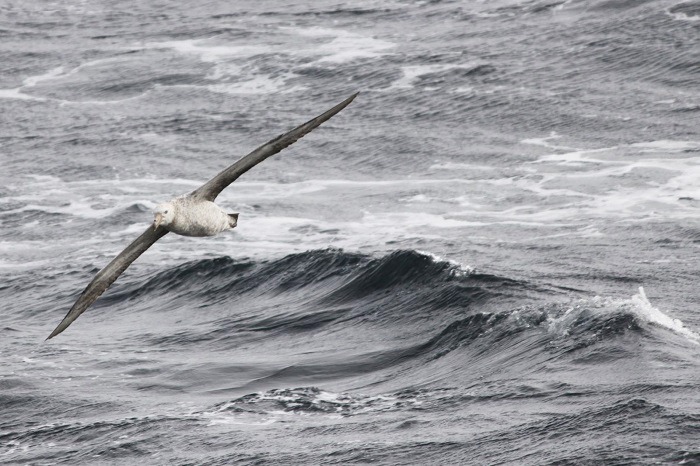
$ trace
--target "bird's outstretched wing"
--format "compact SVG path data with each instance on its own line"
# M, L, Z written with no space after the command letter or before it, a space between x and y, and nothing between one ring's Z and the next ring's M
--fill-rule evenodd
M345 100L317 117L274 139L259 147L224 170L195 191L190 194L200 199L212 201L228 186L243 174L267 158L279 152L310 132L339 112L352 102L358 94L357 92Z
M355 93L347 99L324 113L302 125L272 140L253 151L228 168L224 170L195 191L191 195L200 199L213 201L220 192L244 173L267 158L281 151L329 119L352 102L358 93ZM91 305L120 275L125 269L154 243L169 231L163 227L154 228L150 227L134 241L94 277L56 329L50 334L47 340L61 333Z
M161 226L155 229L151 226L128 246L114 259L105 267L99 271L82 293L63 320L49 336L47 340L61 333L89 307L120 275L127 267L160 238L167 234L168 230Z

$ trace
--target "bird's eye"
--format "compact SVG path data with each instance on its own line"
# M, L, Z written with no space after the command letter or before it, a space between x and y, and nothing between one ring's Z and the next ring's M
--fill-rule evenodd
M167 214L168 212L168 210L165 210L164 213Z

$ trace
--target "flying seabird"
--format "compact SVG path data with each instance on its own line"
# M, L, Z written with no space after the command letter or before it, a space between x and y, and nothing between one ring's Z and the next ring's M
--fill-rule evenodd
M213 202L220 193L240 176L267 158L279 152L310 132L339 112L353 101L359 93L355 93L347 99L315 118L282 135L275 138L245 156L194 191L158 205L155 210L155 218L153 224L105 267L99 271L82 293L64 318L47 339L51 339L62 332L88 308L126 269L135 260L159 239L170 232L186 236L213 236L223 231L231 229L237 225L238 214L228 214Z

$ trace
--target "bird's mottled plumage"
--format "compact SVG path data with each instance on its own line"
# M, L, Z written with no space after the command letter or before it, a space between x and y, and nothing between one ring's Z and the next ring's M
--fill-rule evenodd
M238 214L228 214L213 202L219 193L244 173L267 158L279 152L313 130L350 104L358 94L356 93L324 113L302 125L278 137L259 147L217 175L195 191L158 205L155 211L154 223L96 275L79 297L66 316L47 339L51 339L63 331L89 307L119 276L129 265L159 239L170 232L186 236L212 236L235 227L238 219Z
M228 214L213 202L196 198L190 195L186 195L175 198L168 202L158 205L155 212L154 229L161 225L169 231L180 235L198 237L211 236L236 227L238 214Z

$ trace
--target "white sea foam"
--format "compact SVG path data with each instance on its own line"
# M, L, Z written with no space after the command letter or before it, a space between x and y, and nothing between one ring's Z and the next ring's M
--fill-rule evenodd
M182 54L195 56L203 62L213 64L207 79L219 81L213 84L161 86L159 87L201 87L217 93L258 95L280 92L294 92L305 90L305 86L287 84L298 75L290 71L281 75L261 71L255 66L253 58L258 55L271 54L308 57L319 63L341 64L359 59L373 59L387 54L396 44L353 31L329 28L294 28L284 27L278 31L295 37L275 44L259 45L224 43L218 37L206 39L190 39L147 43L142 47L149 50L169 49ZM103 58L89 61L67 70L60 66L38 75L25 78L21 86L10 89L0 89L0 99L9 99L43 101L54 101L64 105L110 105L141 98L149 94L151 90L124 99L75 101L35 96L22 92L27 88L36 87L39 83L62 79L78 73L88 67L120 62L131 59L119 56ZM292 50L287 46L291 41L297 45ZM231 77L239 78L236 82L230 82ZM299 37L308 38L299 44Z
M184 55L193 55L203 62L214 65L207 77L213 81L232 76L240 76L243 71L243 64L247 62L254 56L268 52L270 47L265 46L222 44L212 39L187 39L178 41L153 42L145 44L145 48L158 49L169 49ZM183 87L199 87L201 86L187 85Z
M147 143L159 146L172 146L179 142L179 138L176 134L163 134L152 132L148 132L132 136L136 139L138 139ZM122 135L129 136L128 134L121 133Z
M363 190L367 191L376 189L382 192L397 189L414 189L424 187L457 186L472 185L474 181L456 178L442 179L410 179L370 180L314 179L290 183L246 181L238 181L232 187L221 194L221 198L228 200L267 199L281 199L333 189L358 191ZM179 178L120 178L65 181L57 177L38 175L26 175L36 181L24 187L27 193L4 199L21 200L34 200L47 198L50 193L65 195L69 193L92 192L95 187L99 187L101 195L106 191L115 189L128 193L138 192L144 193L153 191L157 196L162 196L163 186L173 186L171 195L178 195L200 186L205 180L195 180Z
M276 93L276 92L285 93L297 92L306 89L306 87L297 85L290 87L287 85L287 81L297 76L292 73L286 73L282 75L274 77L266 76L257 76L252 79L240 82L212 84L207 86L210 91L218 93L252 95L258 95Z
M374 59L387 54L390 49L394 48L396 44L352 31L317 27L306 29L294 29L293 31L302 36L314 38L332 38L329 42L308 46L294 53L308 55L313 54L322 56L316 61L340 64L350 62L359 59Z
M527 163L533 170L530 175L513 179L509 183L514 187L535 193L544 198L554 196L566 196L572 199L581 198L576 204L579 215L586 217L612 217L633 219L648 215L661 216L669 218L686 217L693 206L684 203L679 199L694 199L700 196L700 188L696 182L700 174L700 158L696 153L700 145L699 141L658 140L594 149L581 149L540 156L536 161ZM557 211L562 214L577 214L562 209L563 205L557 205ZM494 180L493 183L502 183L508 180Z
M700 15L688 15L684 13L680 12L676 12L678 13L669 13L671 17L677 20L681 21L698 22L700 21Z
M0 89L0 98L5 99L19 99L24 100L45 101L49 99L38 97L23 93L22 89L29 87L34 87L39 82L53 79L61 75L63 71L63 67L57 67L41 75L31 76L24 79L22 85L16 88L10 89Z
M643 287L639 287L639 293L630 299L638 316L650 323L664 327L678 334L682 335L695 344L700 344L700 335L686 327L684 323L680 320L667 315L651 304L646 296Z
M281 74L269 74L258 69L253 59L256 55L275 54L283 57L300 56L311 58L313 62L339 64L359 59L372 59L383 55L396 44L351 31L328 28L298 28L282 27L278 32L291 36L288 40L263 46L222 43L220 38L156 42L147 43L145 48L156 49L171 49L179 53L193 55L204 62L214 64L212 70L207 77L218 82L204 86L208 91L219 93L256 95L304 90L305 86L295 85L290 86L289 81L299 76L291 71ZM234 82L229 81L231 77L239 78ZM295 43L294 47L289 48L289 43ZM201 87L188 85L188 87Z
M23 212L32 211L36 211L54 214L62 214L80 218L91 219L105 218L123 210L131 204L125 205L116 205L112 207L104 208L95 208L93 204L85 200L77 200L67 204L55 205L48 205L28 204L19 208L5 211L1 216Z
M111 57L88 61L77 66L65 72L63 66L56 67L42 74L28 77L24 79L21 86L13 89L0 89L0 98L55 102L61 105L77 105L88 104L103 105L119 103L130 100L136 99L148 94L149 90L139 95L127 98L107 101L73 101L62 99L36 96L28 94L22 92L22 89L36 87L39 83L67 78L78 73L85 68L95 66L104 63L123 60L121 57Z
M22 87L11 89L0 89L0 99L8 99L25 100L44 101L48 99L46 99L39 97L32 96L21 92Z
M150 225L150 223L146 223L146 221L132 224L123 229L116 231L112 231L108 233L108 236L117 238L128 237L134 237L139 234L143 232L145 226ZM145 220L149 220L151 218L146 217Z
M461 228L479 226L483 226L484 222L477 222L453 219L443 215L421 212L392 212L372 213L365 210L362 222L372 225L372 228L381 228L386 231L399 231L403 232L407 229L414 229L424 227L431 228Z
M679 196L700 197L700 187L693 188L695 177L700 176L700 160L683 154L679 159L660 158L604 160L590 152L581 151L573 155L569 153L542 157L536 171L523 175L491 179L425 179L363 180L318 179L292 183L239 182L221 195L220 203L240 209L265 200L285 201L298 196L309 196L327 190L326 196L349 196L362 191L362 197L391 195L408 206L405 211L387 213L370 209L356 222L363 228L370 228L378 237L387 239L404 229L412 235L429 233L425 229L474 228L503 224L553 228L573 226L572 234L581 235L602 234L597 229L582 231L584 219L612 217L633 219L649 215L655 209L666 217L685 216L692 205L678 200ZM89 180L64 183L54 179L36 179L37 185L12 199L31 204L21 209L42 208L47 211L96 218L104 217L125 206L147 199L161 199L198 187L203 180L128 179L124 180ZM630 174L639 169L654 169L658 181L653 185L641 178L639 183L617 188L615 178ZM128 200L115 198L114 208L104 209L104 198L97 203L89 197L94 185L113 194L115 189L128 194ZM522 193L532 193L540 199L562 198L545 206L535 199L533 204L503 205L497 200L502 196L522 196ZM584 170L570 171L552 167L573 160L603 160L603 164L586 164ZM69 202L67 206L45 207L42 200L50 190ZM671 144L645 143L645 147L692 147L691 143ZM449 204L458 205L463 209L444 211ZM605 189L598 188L607 176L611 181L602 185ZM248 220L255 213L244 210ZM434 208L437 202L441 205L439 213ZM337 226L318 227L331 230ZM369 232L364 231L360 235L366 238ZM662 203L670 207L659 210Z
M552 131L549 136L545 137L533 138L527 138L522 140L521 143L525 144L541 146L549 148L561 149L565 149L570 150L574 148L565 147L552 144L548 141L550 141L562 138L556 131Z
M526 230L526 235L512 239L517 241L568 236L597 237L607 234L599 222L604 219L639 222L657 219L687 218L694 208L694 203L679 199L700 199L700 158L691 151L699 144L692 141L651 141L624 146L544 155L536 163L512 168L501 178L409 178L386 180L313 179L292 183L240 181L222 193L218 201L224 208L241 212L244 219L233 233L208 241L207 251L229 255L278 256L294 251L331 246L373 252L402 245L414 248L425 241L453 240L492 231L494 226L509 226L508 231ZM137 203L151 210L154 202L188 191L201 185L204 180L150 178L66 181L57 178L36 176L15 186L0 203L14 208L0 216L30 210L37 210L65 215L65 223L74 218L97 219L109 217ZM320 198L343 199L334 213L316 209ZM127 232L114 232L116 248L121 245L122 237L142 231L144 223ZM395 209L386 209L385 199L395 202ZM194 254L194 249L187 247L178 254ZM143 212L144 222L150 223L150 213ZM581 164L572 170L570 163L575 161ZM551 135L540 145L551 144ZM501 240L511 240L507 232ZM463 169L476 168L464 163Z
M570 152L544 155L539 157L537 160L527 163L535 163L558 162L562 165L572 165L579 166L583 164L619 164L625 162L607 160L603 159L588 157L589 154L593 154L611 152L617 149L619 147L606 147L606 148L583 150L575 150Z
M414 87L414 81L419 77L431 74L448 71L454 69L471 69L479 65L475 63L466 63L464 64L442 64L420 65L412 65L400 67L403 75L403 76L394 82L389 89L409 89Z
M684 12L680 11L673 12L670 10L676 7L685 4L682 2L664 10L666 14L675 20L679 21L696 22L700 21L700 15L690 15Z
M222 44L214 39L185 40L148 43L145 47L156 49L171 49L179 53L193 55L203 62L214 64L212 71L208 74L207 79L221 81L214 84L208 84L203 86L195 85L179 85L170 87L191 87L196 88L203 87L214 93L257 95L274 93L280 91L293 92L304 88L297 86L288 90L286 83L289 79L295 78L295 74L290 72L274 76L256 71L255 67L250 66L250 61L254 56L275 51L271 46ZM232 77L240 78L242 76L249 78L241 81L232 82L226 81Z
M563 164L578 164L585 163L608 164L614 164L629 163L625 160L607 159L589 157L590 154L604 154L614 155L621 152L624 153L632 149L637 153L660 153L667 154L680 153L700 149L700 141L689 141L663 140L634 143L628 145L607 147L595 149L578 149L562 146L554 146L545 142L555 136L550 136L549 138L533 139L524 139L522 143L541 145L545 147L557 149L563 149L570 152L550 154L541 156L535 161L530 163L560 162Z
M449 194L491 186L497 191L527 189L526 180L518 179L476 181L454 179L336 180L309 180L295 183L253 182L242 181L220 195L219 204L233 211L240 211L245 219L233 233L207 240L207 251L216 254L274 257L311 248L339 247L347 249L376 252L399 242L409 247L418 244L419 240L448 238L464 234L464 230L471 230L498 225L505 225L546 228L576 227L572 234L591 235L591 230L582 231L580 224L570 221L581 217L580 205L565 209L539 209L535 206L517 206L504 208L488 198L480 198L481 202L475 202L471 196L463 195L452 198ZM142 204L147 210L153 208L155 201L189 190L200 185L201 181L170 179L87 180L66 182L54 177L34 177L34 182L21 184L23 190L10 196L8 202L21 202L26 205L3 214L32 210L63 214L67 223L74 218L94 219L107 218L135 204ZM352 210L343 209L336 215L313 211L320 191L327 191L323 197L341 197L356 196L362 199L383 198L388 195L404 201L405 208L388 212L383 208L375 209L361 200ZM140 217L144 220L126 229L120 228L106 235L113 238L115 251L122 246L123 238L140 233L152 217L145 211ZM201 254L201 248L164 248L178 250L177 258ZM452 203L460 206L459 210L436 211L432 205L439 201L443 207ZM275 207L260 210L248 206L260 203L269 205L272 200ZM296 215L289 215L288 202L295 206ZM547 190L532 181L533 185L547 194ZM410 196L398 196L394 193L410 193ZM177 242L188 241L177 237Z
M64 75L64 69L61 65L43 74L29 77L23 81L23 87L32 87L36 86L39 82L52 80L56 78Z
M428 203L434 200L424 194L419 194L417 195L406 198L403 198L399 200L400 202L409 203Z
M645 322L668 329L684 337L693 344L700 344L700 335L687 327L681 320L668 316L650 303L642 286L637 294L628 299L595 297L590 300L583 300L575 305L570 307L561 315L557 317L550 317L548 321L549 331L567 335L570 328L584 310L604 314L617 313L621 311L630 312Z
M248 256L260 255L273 257L306 250L333 247L356 251L368 250L375 252L398 240L414 241L419 238L438 237L441 228L457 228L462 222L449 221L438 215L430 216L421 215L415 218L384 214L373 214L367 213L359 220L339 221L305 217L266 216L251 213L245 215L245 221L240 222L234 233L219 237L208 242L207 251L222 251L226 254L235 255L243 253Z
M150 94L153 90L149 89L141 93L121 99L105 100L74 100L76 101L61 99L52 99L59 103L61 107L65 106L76 105L113 105L140 99ZM156 84L153 88L157 88L160 86Z
M157 185L165 185L182 186L182 189L201 186L203 181L192 180L180 178L128 178L122 179L118 178L66 181L60 178L52 176L28 174L27 177L33 179L37 182L31 186L27 186L29 191L41 190L45 196L47 190L52 189L57 189L69 192L79 191L86 188L100 187L103 193L104 188L129 189L136 187L142 188Z
M493 170L497 169L494 167L483 165L477 165L466 163L461 163L448 162L444 163L436 164L430 166L428 170L454 170L477 171L485 171Z
M331 190L351 190L357 192L362 189L366 193L376 190L383 192L398 189L411 189L434 186L466 185L473 183L469 180L459 179L404 179L382 180L353 180L331 179L313 179L304 181L291 183L247 182L238 182L232 190L222 192L223 199L237 199L245 202L255 199L283 199L291 196L309 194Z
M34 87L40 82L52 80L63 75L63 67L58 67L48 71L48 72L38 75L28 77L24 79L21 86L11 89L0 89L0 99L19 99L24 100L45 101L50 99L30 95L22 92L23 88Z
M654 141L635 143L631 144L630 147L639 148L647 151L656 152L680 152L688 150L695 150L700 149L700 141L687 141L665 140Z
M317 417L341 419L341 415L350 415L401 409L407 405L418 406L423 404L424 400L433 398L435 394L425 391L410 397L398 397L391 394L379 395L347 394L324 391L316 391L300 388L295 390L274 391L249 395L244 400L233 400L223 404L212 410L200 412L191 412L190 416L203 418L210 421L210 425L226 424L231 425L266 425L281 419L283 422L300 421L312 421ZM244 408L237 411L238 407Z
M475 268L469 265L465 265L457 261L450 259L446 259L438 255L434 254L430 252L420 250L416 250L418 253L431 258L434 262L438 263L442 262L450 264L453 268L453 275L464 276L471 275L476 271Z
M30 270L40 268L53 264L53 260L49 259L30 261L24 260L26 259L21 259L14 261L0 259L0 269ZM14 250L11 252L16 253L16 251Z
M287 413L274 413L269 412L264 414L232 412L220 411L218 410L214 412L203 412L191 416L206 420L210 426L219 426L223 425L234 426L266 426L277 422L276 416L287 414Z
M195 54L203 61L208 62L217 63L226 58L231 57L249 58L253 56L267 52L271 49L267 46L248 45L220 44L212 44L212 39L186 39L177 41L151 42L145 44L146 48L153 48L157 49L168 48L184 54Z

